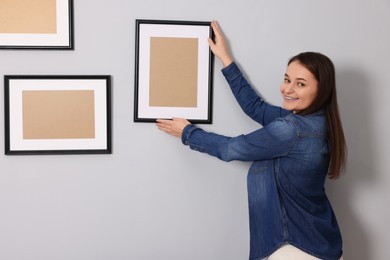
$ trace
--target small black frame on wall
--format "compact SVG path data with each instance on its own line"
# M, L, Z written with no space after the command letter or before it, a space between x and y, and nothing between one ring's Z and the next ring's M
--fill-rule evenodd
M32 50L36 49L59 50L74 50L73 15L73 0L54 0L36 1L14 0L12 1L6 1L1 4L0 13L1 20L0 27L0 49L17 49Z
M5 115L5 155L70 154L111 154L111 76L107 75L78 76L48 76L6 75L4 79Z
M214 57L208 45L208 38L213 38L213 33L210 22L188 21L152 20L136 19L135 67L134 122L154 122L159 118L169 119L173 117L180 117L185 118L194 123L212 124L212 100L213 66Z

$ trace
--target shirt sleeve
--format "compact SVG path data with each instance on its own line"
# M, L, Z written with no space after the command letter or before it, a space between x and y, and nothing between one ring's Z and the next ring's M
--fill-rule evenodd
M226 79L237 101L244 112L251 118L257 122L264 126L273 121L277 118L286 116L292 112L279 107L271 105L264 101L261 96L256 93L256 92L248 82L234 61L231 65L221 70Z
M253 161L270 159L282 156L287 155L295 143L298 137L298 133L297 129L293 123L282 119L275 121L260 129L248 134L235 137L229 137L205 131L192 125L188 125L183 129L182 140L183 144L188 145L193 150L214 156L224 161L230 161L234 160L245 161Z

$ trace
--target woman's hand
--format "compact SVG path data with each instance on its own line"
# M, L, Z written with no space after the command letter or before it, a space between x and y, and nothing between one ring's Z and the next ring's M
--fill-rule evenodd
M212 51L217 58L220 59L224 67L226 67L231 64L233 60L228 50L228 48L227 43L226 43L222 33L218 26L217 22L212 20L211 24L215 37L214 41L210 38L208 39L209 45Z
M174 118L171 120L156 119L156 125L158 128L159 129L173 136L181 138L183 130L190 122L183 118Z

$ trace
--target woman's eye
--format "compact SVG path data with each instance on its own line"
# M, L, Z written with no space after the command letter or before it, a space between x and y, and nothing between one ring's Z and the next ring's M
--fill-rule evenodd
M285 78L284 81L286 83L290 83L291 81L290 80Z
M305 86L305 84L300 82L299 81L298 86L303 87Z

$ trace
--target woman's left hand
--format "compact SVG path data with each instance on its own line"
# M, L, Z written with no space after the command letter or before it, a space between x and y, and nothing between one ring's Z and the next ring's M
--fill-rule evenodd
M228 49L228 45L221 30L218 25L216 21L212 21L211 24L215 37L214 42L210 37L208 40L210 48L215 56L219 59L220 59L224 67L226 67L232 63L233 61Z
M183 118L172 118L172 120L157 119L156 121L156 125L158 128L159 129L173 136L181 138L183 130L190 122L187 120Z

